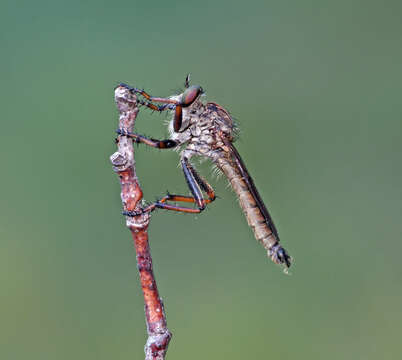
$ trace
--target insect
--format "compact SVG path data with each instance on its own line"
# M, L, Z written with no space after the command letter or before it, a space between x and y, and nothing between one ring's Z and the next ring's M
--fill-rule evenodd
M256 238L263 246L274 263L284 265L287 270L291 264L291 258L286 251L279 243L279 235L271 217L242 159L233 144L236 127L229 113L221 106L212 102L202 103L201 96L204 92L201 86L189 84L190 79L188 74L185 81L185 89L183 93L165 98L153 97L143 90L137 89L125 84L119 84L131 92L142 96L145 100L141 99L137 100L140 104L156 111L169 111L173 113L173 117L169 125L170 138L162 140L153 139L124 129L118 129L117 133L121 136L131 137L135 142L144 144L161 149L167 149L180 148L180 163L188 186L192 196L168 194L158 201L146 207L142 212L150 212L157 208L189 213L199 213L216 198L213 188L196 170L189 160L194 156L207 157L225 174L238 198L241 207L249 225L252 229ZM196 207L179 206L170 202L194 203ZM126 211L122 214L129 216L137 216L136 212ZM203 193L207 194L205 199Z

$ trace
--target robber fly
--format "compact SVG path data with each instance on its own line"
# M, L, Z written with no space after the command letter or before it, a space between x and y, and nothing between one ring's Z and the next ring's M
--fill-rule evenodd
M181 147L180 160L186 181L192 196L168 194L158 201L146 207L142 212L150 212L157 208L189 213L199 213L205 209L206 205L214 201L216 197L213 189L203 177L199 175L189 160L194 156L201 156L209 158L225 174L238 198L242 209L249 225L252 229L256 238L263 246L274 263L284 265L287 270L291 264L291 258L286 251L279 243L278 232L268 211L245 165L233 144L236 128L231 116L224 108L214 102L203 103L200 98L204 92L201 86L189 86L189 74L185 82L185 89L183 93L166 98L153 97L144 91L124 84L119 84L131 92L142 96L145 100L137 99L138 103L156 111L170 111L174 114L169 126L170 138L163 140L150 138L131 132L126 129L118 129L117 133L121 136L131 137L135 142L144 144L161 149L169 149ZM168 202L195 203L196 208L180 206ZM129 216L137 216L136 212L126 211L122 214ZM206 194L207 198L203 196L202 191ZM154 104L159 103L163 105Z

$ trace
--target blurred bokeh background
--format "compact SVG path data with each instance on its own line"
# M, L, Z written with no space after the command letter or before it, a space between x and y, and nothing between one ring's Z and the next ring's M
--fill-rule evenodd
M117 115L113 95L114 86L122 81L146 89L158 96L170 95L183 85L185 75L190 72L193 83L203 85L209 99L228 108L240 125L242 138L236 144L277 224L283 243L296 260L290 277L269 261L252 234L225 179L213 178L208 162L198 167L211 182L221 198L199 216L157 211L152 218L150 237L156 278L166 306L169 329L174 333L167 359L396 359L401 357L402 313L402 237L402 104L401 1L139 1L2 1L0 7L1 138L0 267L0 358L13 360L114 359L142 359L146 336L143 307L131 237L121 215L120 188L108 158L113 152ZM176 153L140 147L136 153L137 168L147 201L155 199L166 191L188 193ZM137 121L137 132L156 137L166 136L165 116L142 110Z

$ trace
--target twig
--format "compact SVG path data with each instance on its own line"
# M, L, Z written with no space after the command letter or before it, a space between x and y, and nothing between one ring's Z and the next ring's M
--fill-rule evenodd
M148 229L150 218L149 213L141 214L142 207L141 206L143 193L138 182L135 167L134 151L132 139L125 136L119 136L117 140L118 150L110 158L114 170L119 176L121 187L121 197L124 210L139 212L140 214L133 217L126 217L126 225L131 231L136 252L137 264L139 272L141 285L144 297L145 307L145 314L147 327L148 337L145 347L145 360L164 360L167 348L172 335L167 327L165 314L162 300L159 296L156 283L153 272L151 255L148 240ZM137 106L137 97L125 88L120 86L115 89L115 101L119 111L119 128L124 130L131 131L134 125L139 110Z

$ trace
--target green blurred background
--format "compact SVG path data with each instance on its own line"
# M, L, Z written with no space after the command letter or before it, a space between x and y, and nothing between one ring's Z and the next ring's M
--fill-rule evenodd
M114 86L121 81L143 88L158 96L172 95L190 71L193 83L203 85L209 99L229 109L240 125L242 137L236 144L278 226L283 243L296 260L290 277L269 261L252 234L225 179L210 177L210 164L198 166L215 187L220 198L201 215L195 216L158 211L152 218L150 237L156 277L166 306L169 329L174 333L167 359L396 359L401 357L402 313L401 251L402 179L401 159L402 145L402 26L400 1L151 1L2 1L0 7L1 136L0 279L0 359L18 359L142 359L146 336L143 307L131 237L121 215L120 188L108 158L113 152L117 115L113 95ZM137 168L147 201L155 199L166 191L188 193L176 153L140 147L136 154ZM137 131L155 137L166 136L165 117L143 110L137 120Z

